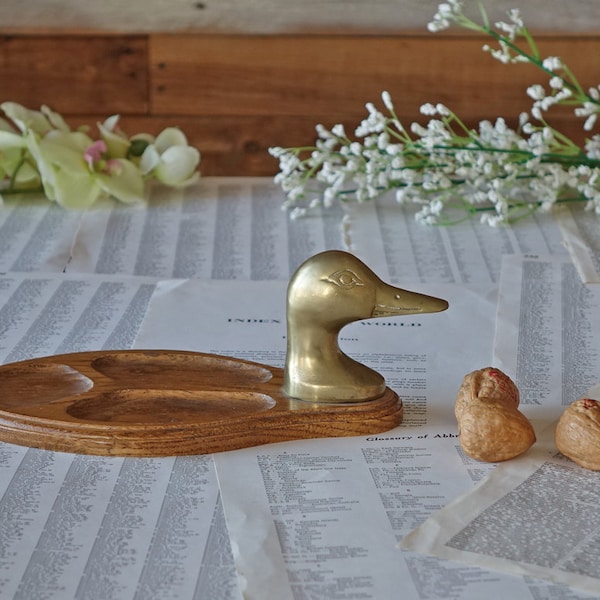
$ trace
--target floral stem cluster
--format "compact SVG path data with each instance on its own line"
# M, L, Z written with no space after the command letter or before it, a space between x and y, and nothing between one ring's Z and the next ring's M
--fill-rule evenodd
M584 131L592 131L600 110L600 86L585 91L568 67L557 56L542 57L533 38L516 9L508 12L508 21L492 24L480 3L481 24L465 16L461 0L450 0L440 5L428 29L439 32L453 24L492 37L497 47L485 45L484 50L503 63L531 63L548 76L547 87L537 84L526 89L532 103L530 111L521 114L517 129L510 128L503 118L480 122L477 129L471 129L445 105L426 103L419 111L429 119L425 126L415 122L407 128L399 121L388 91L381 94L385 112L380 111L371 102L366 105L368 115L350 138L340 123L330 129L317 125L318 138L314 146L270 149L271 154L279 160L280 171L275 179L286 193L285 207L293 208L292 217L302 214L313 205L330 206L335 200L360 202L372 199L390 190L395 190L397 202L418 204L417 219L427 224L449 224L480 214L481 220L493 226L517 220L539 209L548 210L558 202L585 201L587 208L600 214L600 134L595 134L581 147L547 123L546 114L554 106L572 106L576 116L584 118Z
M91 138L86 127L73 131L60 115L43 106L40 111L30 110L10 101L0 105L7 119L0 118L0 197L11 194L42 193L49 199L67 208L87 208L101 196L111 196L125 203L134 203L144 201L146 181L154 179L170 186L184 186L198 180L199 151L188 145L185 135L178 128L167 128L156 137L146 134L139 134L129 138L118 127L118 116L113 116L98 125L98 138Z

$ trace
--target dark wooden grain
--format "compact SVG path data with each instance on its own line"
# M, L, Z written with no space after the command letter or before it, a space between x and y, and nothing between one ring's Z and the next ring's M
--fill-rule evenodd
M87 454L122 456L161 456L211 453L288 440L373 434L389 430L401 423L403 414L402 402L388 387L383 396L372 401L352 404L315 404L291 399L281 392L283 373L281 369L232 358L190 352L125 350L86 352L54 356L0 366L0 440L12 443L51 450Z
M140 36L89 36L34 35L30 36L0 36L0 61L1 101L11 100L36 109L43 103L68 116L102 111L107 115L114 113L148 113L149 107L148 95L147 38Z
M0 37L0 78L2 82L0 101L13 100L35 109L45 103L64 115L73 124L92 124L114 113L121 113L123 128L131 134L143 131L157 133L166 126L179 125L203 154L202 171L205 175L255 176L276 174L278 164L266 153L269 146L301 146L315 141L315 125L343 123L351 133L366 114L365 103L372 102L381 107L380 95L384 89L392 93L399 118L407 124L420 119L419 106L425 102L442 102L455 111L472 127L482 120L502 116L514 124L520 112L531 106L525 90L531 83L544 81L544 76L529 65L502 65L480 50L486 40L475 36L411 34L362 35L358 32L329 34L302 33L268 35L180 33L172 34L156 33L133 35L38 34L31 33ZM598 84L600 35L541 34L538 39L542 55L560 55L577 75L584 87ZM579 141L583 140L582 121L566 111L551 117L551 123Z

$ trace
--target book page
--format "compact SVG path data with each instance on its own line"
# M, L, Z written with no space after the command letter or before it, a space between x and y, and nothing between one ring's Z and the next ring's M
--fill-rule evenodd
M28 198L18 199L12 198L4 201L0 206L0 272L15 271L38 271L61 272L65 269L70 259L72 243L83 214L78 211L67 211L43 198Z
M213 462L211 456L143 459L91 456L41 450L0 442L0 596L16 599L70 598L164 600L170 598L208 598L231 600L240 596ZM11 273L0 277L0 361L8 362L70 352L131 347L157 281L150 278L63 274Z
M229 355L281 366L285 355L285 288L290 274L306 257L328 248L350 249L364 259L383 279L409 289L446 298L451 304L446 313L364 321L344 328L340 342L347 353L381 372L406 403L404 424L385 435L286 443L218 455L220 486L212 456L159 459L125 459L73 455L0 444L0 588L11 598L109 598L113 600L187 598L233 599L241 597L238 580L248 598L304 596L382 598L401 589L404 598L478 600L501 595L524 600L578 600L586 595L538 579L509 575L397 549L397 541L430 515L481 480L493 467L466 458L457 443L452 403L464 373L493 363L494 320L502 254L564 254L560 232L548 214L498 231L471 222L449 229L417 225L409 211L368 203L292 220L280 209L281 191L264 179L207 178L187 190L155 189L147 206L129 207L108 202L83 213L65 211L45 201L0 211L0 271L10 271L0 282L0 360L4 362L63 352L136 347L187 349ZM581 320L568 352L583 338L586 352L592 350ZM542 401L554 415L560 404L551 392ZM507 352L498 355L510 361L510 324L505 323ZM574 361L569 385L583 385ZM591 299L583 294L572 306L586 309ZM232 546L225 522L224 509L230 522ZM562 294L578 289L564 283Z
M210 177L201 180L199 184L183 189L152 188L147 205L127 207L110 200L96 205L85 213L73 247L73 256L68 268L70 272L143 275L164 278L239 279L265 280L288 278L298 265L311 255L326 249L343 248L340 211L320 212L307 219L291 220L281 208L282 192L267 178L224 178Z
M569 585L586 592L596 592L600 587L600 563L597 553L600 522L594 515L595 500L600 492L599 473L586 470L557 453L553 440L554 424L568 405L583 395L598 394L600 378L600 341L594 333L600 326L600 286L584 285L569 258L542 256L512 257L504 259L499 297L495 346L495 364L514 376L521 395L520 410L536 423L537 444L524 455L497 468L482 485L434 515L407 537L403 548L508 572L546 578L550 581Z
M354 348L360 349L362 361L379 369L405 402L406 422L388 432L366 436L295 441L216 454L214 458L242 594L248 599L343 596L373 599L393 597L400 588L404 599L482 598L504 596L528 600L549 599L561 591L540 579L508 575L399 550L398 542L430 515L483 479L496 465L480 463L466 456L459 446L453 410L457 388L464 373L492 360L491 315L496 309L496 296L487 286L419 285L414 290L448 298L455 312L446 320L443 314L396 318L404 326L392 328L393 318L372 320L376 328L355 323L342 330L341 342L352 357ZM160 282L135 345L140 348L167 347L233 355L278 366L283 365L285 346L284 302L286 282L189 281ZM569 600L586 598L585 594L569 592ZM421 322L419 329L406 326L411 322Z
M494 228L480 223L476 217L448 226L429 226L418 223L414 220L415 206L399 206L391 193L371 202L345 205L345 232L349 250L355 253L368 264L378 265L383 278L395 284L403 282L485 284L499 282L503 255L540 254L567 255L560 230L552 215L545 213L536 213L513 225Z
M522 409L530 418L541 419L549 423L558 418L566 406L580 397L588 389L600 381L600 340L596 334L600 329L600 286L583 284L575 267L568 257L528 256L524 257L506 257L503 266L499 297L494 352L496 365L513 377L520 391Z
M432 516L402 540L401 546L406 549L509 573L542 578L595 595L600 588L600 562L598 558L598 540L600 536L600 520L595 509L600 487L598 473L580 467L556 451L553 442L554 427L548 427L534 448L523 456L501 465L473 491L462 496Z
M454 398L464 374L489 362L492 356L493 318L496 297L492 286L463 286L418 284L410 290L446 299L449 303L449 309L441 313L370 319L350 324L341 330L339 340L341 349L354 359L366 364L383 375L387 383L405 402L405 424L417 425L453 423ZM280 367L284 365L286 346L286 301L287 281L250 282L186 280L159 282L135 343L136 348L182 349L236 357Z
M600 247L599 216L593 211L587 211L580 206L562 206L556 210L557 219L565 240L566 246L582 281L586 283L600 283Z

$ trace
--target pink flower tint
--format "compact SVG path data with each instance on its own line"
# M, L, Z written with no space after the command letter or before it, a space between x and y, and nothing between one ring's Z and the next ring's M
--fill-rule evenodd
M88 165L92 171L94 168L94 164L102 159L102 154L107 151L107 146L103 140L97 140L90 145L84 152L84 158Z
M111 159L106 162L105 169L104 167L103 172L109 175L120 175L123 169L121 162L117 159Z

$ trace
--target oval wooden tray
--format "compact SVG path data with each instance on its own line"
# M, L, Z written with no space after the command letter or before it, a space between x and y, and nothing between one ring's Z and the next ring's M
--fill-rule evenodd
M287 440L371 434L386 431L401 423L403 412L402 401L388 387L383 396L369 402L348 404L313 404L291 399L281 392L284 370L234 358L183 351L99 351L59 355L9 364L0 367L0 440L31 447L85 454L125 456L160 456L210 453Z

